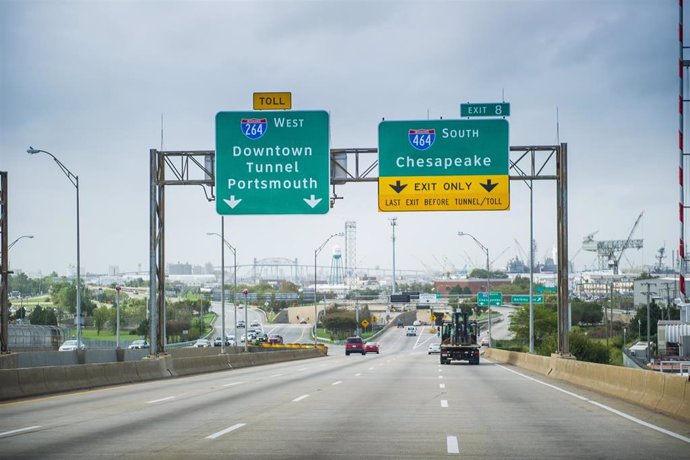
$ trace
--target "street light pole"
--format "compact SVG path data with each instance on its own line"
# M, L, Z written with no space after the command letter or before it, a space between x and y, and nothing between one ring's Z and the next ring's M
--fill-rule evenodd
M78 347L81 347L81 306L80 283L80 230L79 181L79 177L75 175L61 162L51 153L47 151L39 149L35 149L31 146L27 149L27 153L33 155L41 152L46 154L53 158L53 159L58 166L76 188L76 222L77 252L76 299L76 312L77 318L76 322L77 334L77 341Z
M337 236L344 236L344 233L337 233L329 236L319 247L315 249L314 254L314 346L316 347L318 343L318 337L317 333L318 325L317 294L317 258L319 254L328 242L333 238Z
M392 229L392 247L393 250L392 255L392 295L396 294L396 282L395 249L395 243L396 239L395 234L395 228L397 224L397 217L389 219Z
M119 297L121 286L115 286L116 292L116 349L120 349L120 306Z
M245 299L245 332L244 351L248 353L248 335L247 331L248 317L248 289L244 289L243 292Z
M492 317L491 312L490 289L490 263L489 250L471 234L464 232L458 232L458 236L467 236L471 237L480 248L485 252L486 258L486 277L487 301L488 321L489 343L489 347L493 346L492 345Z
M32 235L22 235L9 244L7 249L8 251L20 240L24 238L28 238L31 239L35 237Z
M221 291L222 313L222 329L223 327L222 338L221 353L224 353L225 341L225 287L225 277L224 246L226 246L232 251L234 259L234 286L233 295L234 317L235 326L234 327L235 346L236 348L237 334L237 307L236 303L237 281L237 267L236 248L227 242L224 237L224 216L221 216L221 234L213 232L207 232L207 235L215 235L221 237L221 247L222 251L221 256L222 274Z

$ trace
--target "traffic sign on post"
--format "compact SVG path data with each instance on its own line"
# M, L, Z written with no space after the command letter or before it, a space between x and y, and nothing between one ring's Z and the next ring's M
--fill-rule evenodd
M461 104L461 117L505 117L510 115L510 104L505 102L501 103L471 103Z
M329 211L330 157L329 144L329 117L326 111L271 111L249 112L219 112L216 117L216 211L220 215L252 214L323 214Z
M477 306L502 306L502 292L492 292L487 296L487 292L477 292Z
M509 149L508 122L503 119L486 120L433 120L411 121L384 121L379 124L379 179L378 198L380 211L455 211L478 210L509 210Z
M292 108L291 101L291 92L255 92L253 95L253 106L254 110L269 110L282 109L287 110Z
M511 295L511 304L530 304L530 299L529 295ZM532 295L532 304L544 304L544 295Z

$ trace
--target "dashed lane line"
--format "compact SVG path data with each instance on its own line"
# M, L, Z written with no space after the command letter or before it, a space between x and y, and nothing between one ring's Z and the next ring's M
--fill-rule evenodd
M459 454L459 445L458 440L456 436L447 436L447 450L448 454Z
M29 426L31 427L27 427L13 430L5 432L0 433L0 437L9 436L13 434L15 434L32 430L37 429L42 427L40 426Z
M300 396L292 400L292 402L298 402L303 400L309 397L311 395L306 394L301 396Z
M212 434L206 437L205 439L215 439L226 434L236 430L246 425L245 423L239 423L225 429Z
M446 400L441 400L440 403L441 403L441 407L444 408L448 408L448 401Z
M338 385L342 383L342 381L337 381L333 383L330 385L334 386Z
M439 388L441 389L445 389L445 384L439 384Z
M174 396L171 396L167 397L154 400L148 401L147 404L152 404L165 401L171 400L177 398Z
M221 385L224 387L228 387L236 385L238 385L246 383L247 382L241 381L239 382L232 382L227 384Z

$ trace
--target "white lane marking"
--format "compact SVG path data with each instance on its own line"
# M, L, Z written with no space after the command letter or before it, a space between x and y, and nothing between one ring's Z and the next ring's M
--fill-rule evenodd
M443 408L447 408L448 406L448 401L446 400L442 400L440 401L441 403L441 407Z
M171 397L167 397L159 399L148 401L147 404L152 404L169 400L174 399L175 399L175 396L169 396Z
M361 373L357 373L357 374L354 375L356 376L361 376L362 374Z
M563 393L589 403L612 413L620 416L633 422L677 439L690 444L690 438L684 436L636 418L630 415L600 403L547 383L495 363L493 364L507 371L515 374Z
M291 401L294 402L298 402L310 396L308 394L297 397Z
M246 425L245 423L239 423L225 429L212 434L206 437L205 439L215 439L221 436L238 429Z
M440 389L445 389L445 384L439 384Z
M230 383L222 385L224 387L228 387L245 383L246 382L233 382L231 383Z
M337 381L333 383L332 382L332 386L334 386L338 385L342 383L342 381Z
M276 374L269 376L269 378L273 378L282 376L285 374Z
M443 376L441 375L438 376L439 379L443 379Z
M8 436L14 434L31 430L41 428L41 426L32 426L23 428L0 433L0 437L4 436Z
M447 436L447 450L449 454L459 454L459 445L458 440L456 436Z
M440 374L443 370L444 369L438 369L438 371Z
M371 367L367 370L373 370L376 368L373 367Z
M309 368L304 367L306 368L301 368L297 370L299 371L304 371L308 369Z

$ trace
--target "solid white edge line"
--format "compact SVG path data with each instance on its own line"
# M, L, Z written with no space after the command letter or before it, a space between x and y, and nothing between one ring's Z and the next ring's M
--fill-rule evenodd
M657 426L636 418L630 415L600 403L550 384L505 367L499 364L494 363L494 365L527 379L546 386L596 406L638 424L667 435L690 444L690 438L684 436Z
M441 407L443 408L447 408L448 406L448 401L446 400L441 400Z
M205 439L215 439L221 436L240 428L246 425L245 423L239 423L225 429L212 434L206 437Z
M269 376L269 378L273 378L282 376L285 374L276 374Z
M292 400L292 402L298 402L310 396L307 394L304 395L300 396Z
M41 428L41 426L31 426L29 427L23 428L9 431L0 433L0 437L7 436L9 435L27 431L35 429Z
M447 450L448 454L459 454L459 445L458 440L456 436L447 436Z
M333 383L332 382L332 386L338 385L342 383L342 381L337 381Z
M175 396L169 396L171 397L167 397L159 399L148 401L147 404L151 404L160 402L170 400L175 398Z

